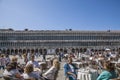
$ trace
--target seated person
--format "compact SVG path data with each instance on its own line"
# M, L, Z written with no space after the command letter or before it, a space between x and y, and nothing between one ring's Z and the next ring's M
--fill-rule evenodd
M13 56L10 63L12 63L16 66L16 70L17 68L21 74L22 73L24 72L24 67L18 63L18 58L14 56L14 58Z
M104 67L104 71L98 76L97 80L108 80L112 79L117 78L117 73L115 72L115 68L114 64L113 64L109 61L105 61L103 67Z
M37 80L42 80L42 78L39 73L40 72L34 71L33 64L29 64L25 67L24 72L22 75L24 79L32 79L30 78Z
M60 67L59 62L57 59L54 59L53 62L53 66L47 71L43 74L43 76L45 79L46 80L56 80L58 71Z
M16 67L15 65L17 65L15 63L11 63L7 65L5 71L4 69L3 76L5 77L18 78L21 80L22 80L21 74L20 73Z
M70 57L69 56L68 61L64 66L64 70L65 74L67 80L77 80L77 74L75 69L77 68L72 64L72 58Z
M38 61L35 61L35 56L33 54L31 57L31 60L27 62L26 66L29 64L33 64L33 67L36 68L40 68L40 64L39 66Z

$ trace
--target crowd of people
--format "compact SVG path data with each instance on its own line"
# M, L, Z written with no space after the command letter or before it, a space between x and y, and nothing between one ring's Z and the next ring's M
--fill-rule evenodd
M120 73L115 70L115 66L112 62L111 64L111 61L107 60L108 61L104 61L102 71L98 76L99 77L95 80L111 80L109 79L114 80L120 80L120 79L118 79ZM69 56L68 61L64 66L64 70L66 78L65 80L77 80L77 74L76 69L78 69L72 62L72 58L70 57ZM98 64L98 66L99 66L99 65ZM82 79L81 78L81 80L82 80Z
M86 62L87 63L87 67L97 69L95 70L100 71L102 72L98 73L98 76L96 80L120 80L119 76L120 77L120 49L116 51L117 50L112 49L114 50L110 50L109 48L104 49L106 50L92 50L88 52L86 51L83 55L83 53L70 54L69 56L71 57L68 58L68 62L64 65L64 70L66 78L66 80L77 80L77 75L78 75L75 71L77 70L75 69L79 69L75 66L76 65L72 63L73 59L76 59L77 62L82 62L82 63ZM119 67L119 70L116 69L118 69ZM85 66L84 67L85 69Z
M120 64L117 63L120 63L120 49L116 50L114 49L112 50L108 48L105 49L97 50L87 50L83 52L75 51L77 52L66 53L65 55L65 53L61 51L53 57L51 63L52 61L52 66L44 71L43 72L43 67L40 63L39 65L40 62L35 60L35 55L32 53L23 54L23 57L25 64L20 64L20 62L18 62L18 59L14 54L12 58L9 57L9 55L1 54L0 55L0 68L4 69L3 76L4 79L7 80L56 80L59 72L60 66L60 62L62 61L66 62L63 67L64 67L64 71L63 71L65 74L65 80L77 80L77 70L82 67L76 67L76 65L72 63L75 61L78 62L82 62L82 63L86 62L87 63L87 67L93 68L99 71L101 71L98 75L97 79L95 80L113 80L111 79L116 80L120 80L118 79L120 76ZM44 55L42 61L46 61L46 55Z
M44 72L42 70L42 65L39 65L39 61L37 61L35 60L35 56L33 55L32 54L29 61L26 61L28 62L24 64L20 64L18 61L18 58L15 56L11 57L13 58L11 59L8 57L6 56L5 58L4 54L2 54L0 60L0 64L1 62L0 68L3 68L4 70L3 74L3 78L6 80L56 80L57 76L60 66L59 62L57 58L54 58L52 62L52 66Z

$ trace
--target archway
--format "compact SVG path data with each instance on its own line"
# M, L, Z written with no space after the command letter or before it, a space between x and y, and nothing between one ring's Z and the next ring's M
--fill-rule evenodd
M26 53L27 52L26 49L23 49L23 53Z
M22 53L22 49L19 49L19 53Z
M30 53L30 49L27 49L27 53Z
M10 52L10 49L7 49L7 53L9 56Z
M40 51L37 49L35 49L35 53L38 53Z
M82 47L81 49L80 47L80 53L84 52L83 51Z
M43 49L44 54L47 54L47 49Z
M68 49L64 48L64 52L66 55L67 51L67 50Z
M39 49L39 53L42 54L42 49Z
M32 55L35 51L34 49L31 49L31 50Z
M56 48L55 53L58 54L59 52L59 48Z
M72 53L75 53L75 49L73 47L72 49Z
M11 53L12 55L16 53L15 52L14 49L11 49Z
M15 49L15 54L18 54L18 49Z

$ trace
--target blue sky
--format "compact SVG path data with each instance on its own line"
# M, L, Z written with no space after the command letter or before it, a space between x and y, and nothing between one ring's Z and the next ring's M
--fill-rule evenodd
M67 29L80 30L109 30L107 29L114 30L120 30L120 0L0 0L0 29L5 28L12 28L15 30L23 30L26 28L28 28L30 30L63 30Z

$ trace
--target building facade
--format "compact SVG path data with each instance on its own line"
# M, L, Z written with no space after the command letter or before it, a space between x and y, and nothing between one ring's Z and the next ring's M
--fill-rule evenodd
M114 48L119 48L120 46L120 31L87 31L82 31L64 30L26 30L22 30L4 29L0 29L0 51L17 51L15 52L31 50L36 51L40 51L41 49L45 51L47 49L52 49L61 48L63 49L72 48L70 47L79 49L82 48L103 48L107 47Z

